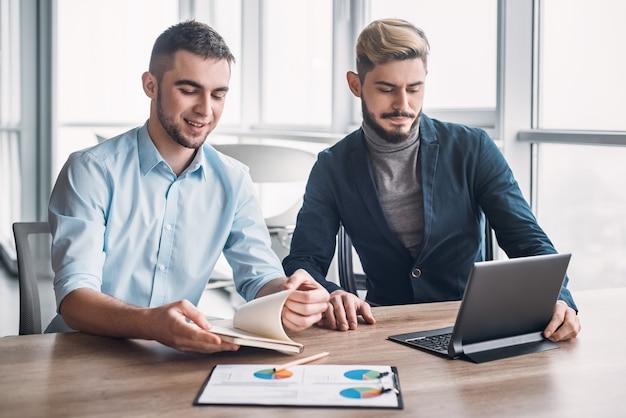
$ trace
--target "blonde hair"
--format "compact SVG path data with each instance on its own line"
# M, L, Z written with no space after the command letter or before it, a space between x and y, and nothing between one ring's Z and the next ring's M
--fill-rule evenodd
M364 28L357 39L356 48L356 65L359 76L362 82L365 74L373 69L375 65L384 64L394 60L402 60L414 58L421 58L427 69L427 59L430 47L424 32L409 22L401 19L382 19L374 21Z

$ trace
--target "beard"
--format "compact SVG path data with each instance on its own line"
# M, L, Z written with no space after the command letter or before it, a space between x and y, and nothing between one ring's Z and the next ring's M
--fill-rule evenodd
M189 139L184 136L180 128L174 120L166 115L163 110L162 101L160 89L157 93L156 105L157 111L157 116L160 123L165 131L175 142L184 147L196 150L202 146L208 136L208 132L200 141L194 141L194 138Z
M415 118L408 132L405 133L398 130L389 131L377 122L374 115L369 110L363 97L361 101L362 105L362 111L363 119L372 130L382 139L391 144L399 144L414 136L419 128L419 122L421 114L421 109L417 115L407 112L396 111L396 112L385 113L381 115L381 119L385 119L398 116L409 117L413 117Z

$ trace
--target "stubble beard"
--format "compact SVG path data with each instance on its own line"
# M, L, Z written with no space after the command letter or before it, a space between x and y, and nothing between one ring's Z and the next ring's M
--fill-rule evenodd
M419 122L421 114L421 109L416 118L414 114L399 111L390 113L385 113L381 115L382 119L399 116L411 117L415 117L415 118L408 132L392 131L387 130L377 122L375 117L369 110L364 99L361 100L362 106L362 112L363 118L367 125L373 129L380 138L391 144L399 144L406 141L409 138L415 135L419 127Z
M196 150L200 148L208 136L209 132L199 141L188 140L182 133L180 128L173 119L167 116L164 112L162 106L161 94L158 90L156 103L158 120L167 134L177 143L182 146L187 148Z

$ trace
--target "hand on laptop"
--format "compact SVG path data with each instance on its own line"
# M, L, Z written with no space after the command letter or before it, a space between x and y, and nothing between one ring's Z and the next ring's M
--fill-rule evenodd
M358 315L362 316L366 323L373 324L376 322L370 308L369 304L353 294L340 289L331 293L328 308L323 315L322 320L317 324L321 326L325 325L334 330L344 331L357 329L358 324Z
M560 299L556 304L552 318L544 331L544 336L549 339L555 342L570 339L577 336L581 329L581 324L576 312Z

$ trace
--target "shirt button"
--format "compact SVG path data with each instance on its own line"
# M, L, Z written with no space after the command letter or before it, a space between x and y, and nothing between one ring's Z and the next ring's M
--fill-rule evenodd
M164 271L165 270L165 266L164 265L160 265L159 268L160 271Z
M172 229L172 228L171 224L167 224L165 228L167 229L165 230L169 230L168 231Z
M416 278L420 277L422 273L420 269L418 268L414 268L411 272L411 276L414 278Z

